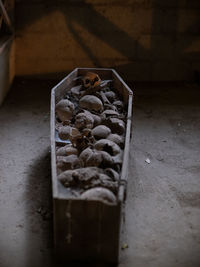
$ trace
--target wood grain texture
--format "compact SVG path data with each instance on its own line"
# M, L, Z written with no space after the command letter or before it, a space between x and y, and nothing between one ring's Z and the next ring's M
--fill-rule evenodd
M52 89L51 102L51 151L52 157L51 161L52 169L53 198L54 206L54 233L55 249L58 260L65 262L68 261L85 261L114 263L118 263L119 252L120 230L123 203L126 195L126 189L128 164L131 126L132 108L132 98L133 94L129 87L124 82L120 76L113 69L95 68L78 68L73 71L57 85ZM83 200L77 197L73 197L68 191L63 189L62 185L57 181L56 167L55 144L55 105L74 84L74 78L84 75L89 71L95 72L103 79L113 79L115 89L118 91L127 107L127 115L126 132L124 153L120 184L117 199L117 203L112 205L101 201Z

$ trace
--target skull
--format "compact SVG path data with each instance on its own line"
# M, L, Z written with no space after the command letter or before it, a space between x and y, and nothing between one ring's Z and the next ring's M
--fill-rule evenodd
M107 138L107 137L111 132L110 128L106 127L108 126L102 125L98 125L100 126L96 126L92 131L92 134L96 139Z
M76 141L81 138L81 134L78 129L70 126L63 126L59 128L59 133L58 131L59 137L63 140L70 140L72 144L76 145Z
M58 117L62 122L70 120L73 116L74 110L75 109L74 104L70 101L66 99L63 99L59 101L56 105L56 110Z
M65 156L57 156L57 168L62 171L70 170L78 168L81 168L83 163L82 162L77 156L78 155L71 154L73 155Z
M100 77L96 74L91 72L88 72L83 78L83 84L85 88L93 88L99 85L101 81Z
M103 109L103 104L101 100L97 97L93 95L86 95L84 96L80 99L79 104L81 108L86 109L91 111L93 110L99 112L97 111L102 111Z
M94 119L93 118L90 112L85 112L87 111L83 112L82 112L76 115L75 120L76 120L75 123L75 127L76 127L80 130L85 128L89 128L89 129L93 128Z
M119 146L115 143L112 141L105 139L100 139L102 140L97 141L94 146L95 149L100 151L104 151L108 152L111 156L115 156L121 152L121 150Z
M77 149L70 144L67 145L63 147L58 148L57 152L56 150L56 155L59 156L65 156L74 155L72 154L77 155L78 153Z
M117 200L114 194L108 189L100 187L96 187L88 190L83 193L82 192L81 198L87 200L97 200L105 202L111 204L116 204Z
M96 167L102 167L104 166L109 167L113 165L113 158L107 152L103 151L93 150L89 148L86 148L86 149L82 151L79 158L83 162L85 167L95 166Z

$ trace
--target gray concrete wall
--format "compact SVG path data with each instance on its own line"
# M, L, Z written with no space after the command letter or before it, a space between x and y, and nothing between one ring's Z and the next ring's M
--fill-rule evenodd
M126 79L133 80L193 80L195 70L200 70L200 39L199 35L200 29L200 1L196 0L102 0L70 0L66 1L38 0L17 0L16 5L16 65L17 75L43 75L50 74L52 78L55 74L70 71L77 66L86 67L96 66L101 67L115 67Z
M14 47L14 42L12 37L10 37L6 39L5 38L0 40L0 106L3 101L9 89L14 77L15 69Z

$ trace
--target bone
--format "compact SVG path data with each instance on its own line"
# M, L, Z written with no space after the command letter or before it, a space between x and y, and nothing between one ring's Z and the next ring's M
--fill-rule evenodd
M112 156L113 161L113 165L116 169L116 165L117 166L121 167L123 158L123 153L119 152L121 153L119 153L113 157Z
M88 147L89 148L87 148L81 152L80 156L79 157L85 164L87 160L91 155L92 155L93 151L92 149Z
M114 181L110 180L110 177L105 174L101 174L99 175L100 177L100 182L101 186L111 190L112 192L116 193L117 191L118 186L118 182L112 182Z
M60 126L58 133L60 138L64 140L69 140L73 143L76 143L76 140L82 137L81 136L81 135L78 129L70 126L62 126L61 128Z
M59 176L58 174L58 179L65 187L74 186L76 183L76 178L78 175L78 173L74 170L68 170L64 172L62 172Z
M74 170L69 170L65 171L58 176L58 178L63 185L67 187L73 185L82 186L84 190L85 189L91 188L95 186L97 181L98 185L99 183L99 174L102 173L102 170L96 167L89 167L87 168L81 168Z
M78 175L79 182L83 184L85 187L86 188L93 187L93 183L96 179L97 182L99 179L99 174L103 172L102 171L100 168L94 167L90 167L86 168L81 168L77 170L76 170L79 176Z
M99 175L102 171L102 170L96 167L91 167L87 168L80 168L76 170L69 170L65 171L58 176L58 178L63 185L67 187L74 184L81 185L86 189L89 188L93 187L94 183L94 181L98 181L99 177ZM70 178L72 177L73 179Z
M58 180L66 187L74 186L79 187L86 190L92 188L100 186L107 188L114 192L116 192L118 184L117 182L112 181L112 180L108 175L104 174L103 173L102 169L95 167L87 167L85 168L81 168L74 170L69 170L65 171L58 176Z
M83 84L85 88L94 88L98 86L99 84L100 86L101 80L98 74L90 72L87 72L85 76L84 76L82 80L83 80Z
M99 92L101 89L102 88L98 86L96 87L90 87L82 92L81 96L90 95L98 94L96 93Z
M102 162L101 166L103 169L108 167L112 167L114 164L114 160L113 158L108 152L104 151L98 151L101 153L102 157Z
M92 130L89 128L84 128L82 131L82 136L85 137L89 138L91 135Z
M80 112L82 113L77 114L75 118L75 127L79 129L80 130L81 130L85 128L92 129L93 127L94 121L93 117L90 112Z
M111 132L110 128L106 127L108 126L102 125L98 125L100 126L97 126L93 129L91 133L96 139L100 139L104 138L105 139Z
M86 90L82 92L82 96L86 95L90 95L95 93L101 90L102 89L100 85L101 84L101 80L99 76L99 75L96 74L91 72L88 72L82 79L83 85L85 89Z
M113 80L103 80L102 82L101 80L100 86L102 89L106 87L110 86L110 85L112 81Z
M94 120L94 127L100 125L102 120L101 117L95 114L91 114Z
M102 166L107 167L113 166L113 163L114 161L110 154L104 151L92 150L91 148L87 148L81 153L79 157L83 163L85 167L91 167L93 166L98 167Z
M81 108L86 109L90 111L101 111L103 110L103 106L102 102L98 97L91 95L86 95L82 97L79 102Z
M119 173L117 173L114 169L110 168L106 168L105 171L105 173L115 181L118 182L119 180Z
M73 96L74 95L76 97L78 97L80 94L80 90L81 92L82 85L77 85L79 86L72 87L70 90Z
M107 152L103 151L96 151L94 150L92 154L88 157L85 163L86 168L87 167L92 166L90 167L94 166L99 167L101 166L104 167L114 166L113 165L114 160L113 159Z
M109 90L108 92L105 92L105 94L108 100L112 103L113 103L113 102L116 98L116 94L112 91Z
M109 104L107 105L111 104L107 97L106 96L104 92L100 91L100 93L99 93L103 103L105 104L103 105L107 104Z
M117 107L115 108L117 108L119 112L122 112L124 107L124 105L122 101L118 100L116 101L115 102L114 100L113 105Z
M118 111L116 106L115 106L112 104L104 104L104 109L107 110L111 110Z
M97 188L90 189L81 194L81 198L87 200L99 200L110 204L114 204L118 201L117 200L114 194L109 190L105 188L99 187L95 187Z
M117 200L114 194L117 194L123 157L124 138L125 130L125 124L123 120L125 117L124 103L119 99L118 94L113 91L113 85L111 85L111 80L101 80L97 74L90 72L74 81L75 85L67 92L64 99L60 100L56 106L56 112L58 120L56 122L56 131L58 134L59 142L57 141L57 147L56 151L58 180L66 187L71 187L80 195L84 190L88 190L82 194L80 198L98 200L114 204ZM65 146L62 142L69 143Z
M101 117L105 119L109 117L117 117L117 119L120 115L117 111L108 109L109 110L105 110L101 115Z
M59 156L63 156L76 155L78 154L78 150L75 148L70 144L68 145L67 145L63 147L58 148L57 152L56 150L56 155Z
M55 108L59 119L64 122L64 121L68 121L69 120L73 117L74 109L75 109L74 104L70 101L66 99L63 99L61 100L57 103Z
M82 161L75 155L71 155L67 156L57 156L57 168L63 171L68 170L70 170L82 167L83 165Z
M100 151L93 151L93 152L87 159L85 163L85 166L88 167L94 167L92 166L99 167L101 165L102 161L102 157L101 153L98 152Z
M111 134L107 136L107 139L114 142L115 143L122 148L124 147L124 137L117 134L112 134L111 132Z
M108 152L111 156L114 156L120 153L121 151L120 147L115 143L109 140L105 139L100 139L102 140L97 141L94 146L95 149L97 150L104 151Z
M108 117L110 118L108 118L102 122L107 126L109 126L110 130L111 128L112 133L115 133L120 135L124 134L125 130L125 124L123 120L116 118Z

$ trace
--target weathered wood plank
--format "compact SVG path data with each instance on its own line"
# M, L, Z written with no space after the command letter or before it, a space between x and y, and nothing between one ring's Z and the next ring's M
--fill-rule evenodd
M117 263L119 255L120 229L123 203L125 198L126 189L126 185L128 178L127 174L128 167L129 149L131 125L132 109L132 102L133 94L129 87L124 82L121 78L113 69L93 68L77 68L52 89L51 102L51 142L52 164L52 177L53 191L54 213L54 235L56 255L60 261L89 261L98 262ZM74 84L74 79L79 76L85 75L89 71L95 72L103 79L113 79L115 89L118 91L127 107L127 115L126 132L124 153L121 176L117 202L116 204L109 204L102 201L84 200L77 197L72 197L68 190L62 190L60 184L57 179L56 168L55 141L55 105Z

